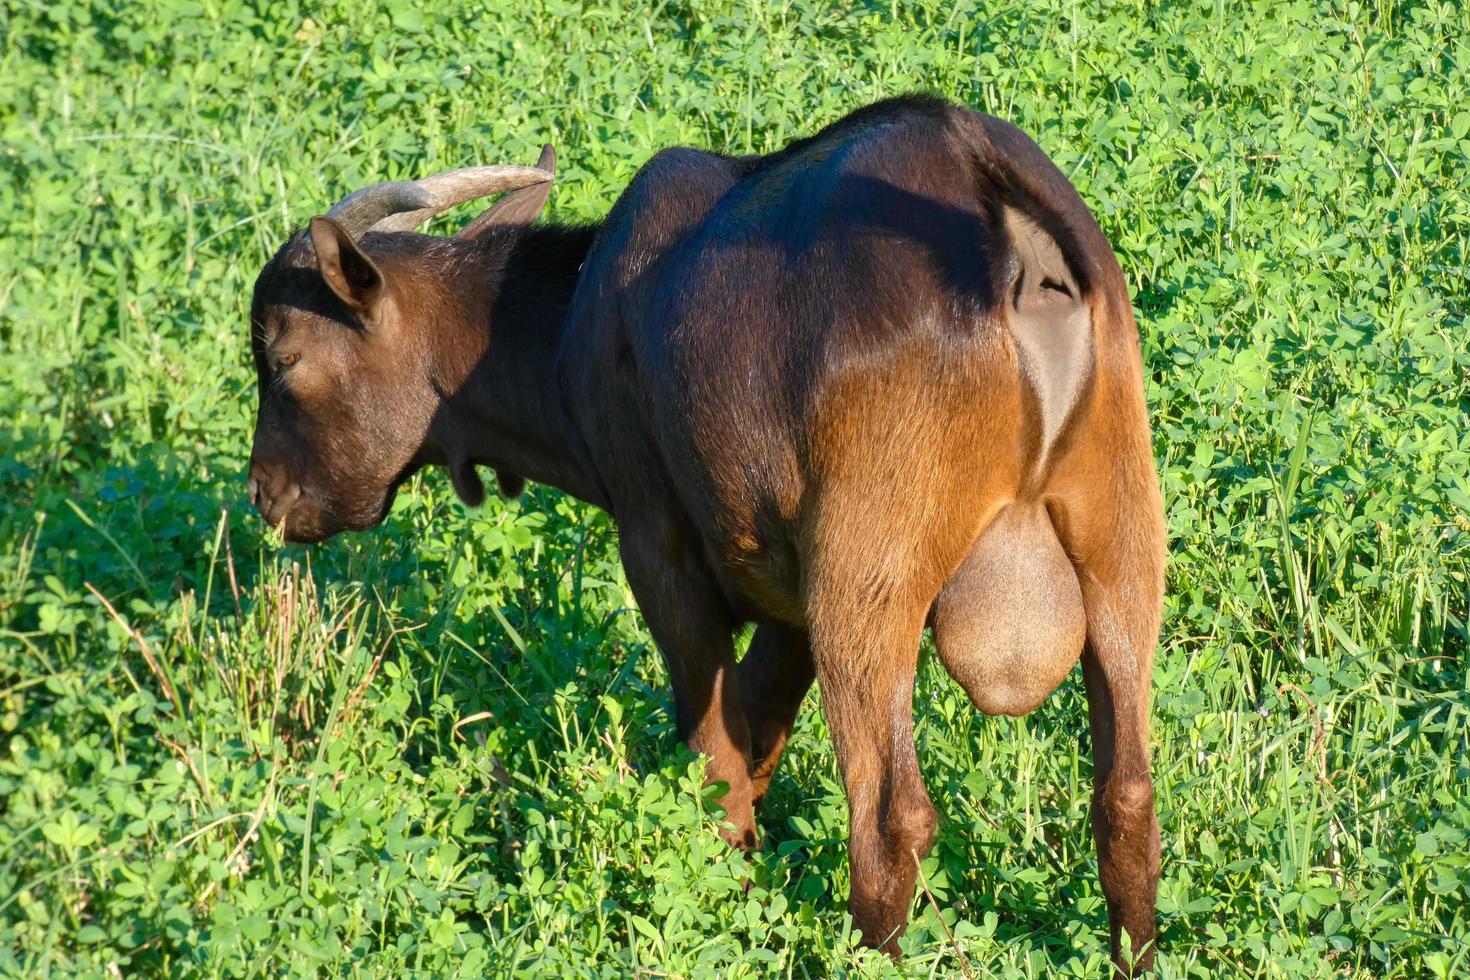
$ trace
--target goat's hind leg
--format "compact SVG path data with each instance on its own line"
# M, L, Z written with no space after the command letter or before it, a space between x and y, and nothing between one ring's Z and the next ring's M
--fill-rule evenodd
M1160 870L1160 842L1148 748L1149 686L1157 620L1139 607L1151 600L1137 591L1153 584L1135 582L1136 572L1107 567L1098 573L1084 571L1083 592L1088 618L1088 638L1082 660L1088 700L1095 768L1092 814L1102 885L1107 902L1114 960L1125 975L1152 968L1156 927L1156 893ZM1131 953L1124 956L1120 939L1126 929Z
M1107 904L1114 964L1125 976L1152 969L1156 931L1156 893L1160 870L1160 839L1150 767L1148 723L1152 661L1158 635L1163 589L1163 526L1156 492L1150 487L1132 500L1119 497L1112 521L1079 523L1079 533L1065 540L1069 551L1076 554L1086 619L1086 641L1082 660L1095 762L1092 814L1101 881ZM1085 533L1098 526L1107 528L1106 537ZM1130 949L1125 955L1121 936L1126 930Z
M1105 523L1109 537L1068 541L1083 558L1075 568L1041 503L1010 503L984 531L935 601L934 636L941 661L981 710L991 714L1021 714L1037 706L1063 679L1081 655L1088 700L1095 766L1092 818L1115 961L1125 973L1150 967L1153 957L1156 888L1159 875L1159 840L1147 743L1148 694L1161 593L1161 532L1147 507L1150 497ZM1127 931L1131 955L1122 955L1121 937Z
M896 956L913 897L919 860L929 853L938 819L924 787L915 752L911 708L924 605L889 601L865 608L861 601L840 601L813 611L811 635L818 685L846 789L850 818L849 860L851 876L849 908L864 941ZM858 600L861 588L839 590L841 599Z

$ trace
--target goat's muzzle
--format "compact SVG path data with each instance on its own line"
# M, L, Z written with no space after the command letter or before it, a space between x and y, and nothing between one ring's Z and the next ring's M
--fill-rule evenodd
M247 483L248 499L267 523L280 529L286 540L296 542L311 542L329 536L332 532L323 526L322 514L306 500L301 483L291 477L286 467L265 461L252 460Z

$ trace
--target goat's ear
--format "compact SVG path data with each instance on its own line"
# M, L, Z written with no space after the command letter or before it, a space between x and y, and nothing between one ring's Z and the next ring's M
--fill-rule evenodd
M384 277L376 265L359 247L350 234L332 219L325 217L312 218L309 230L318 261L319 271L329 287L347 306L356 312L371 316L384 292Z
M552 185L552 181L546 181L508 192L463 228L455 237L462 239L475 239L492 227L525 226L534 222L546 204ZM554 149L550 144L545 144L535 167L549 173L554 173L556 159Z

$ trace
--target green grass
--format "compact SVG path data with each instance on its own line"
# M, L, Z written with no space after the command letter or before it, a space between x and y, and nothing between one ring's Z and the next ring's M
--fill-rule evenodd
M0 654L0 973L34 975L362 973L809 976L894 969L855 947L844 911L846 808L814 694L762 815L765 848L749 857L725 854L697 759L675 744L662 667L618 568L615 533L607 518L546 488L466 513L438 473L413 482L382 529L308 549L279 546L242 505L255 396L244 317L254 273L289 232L357 185L482 161L531 162L545 139L561 153L553 217L598 217L650 153L670 143L764 152L879 96L928 89L1016 121L1069 173L1114 243L1135 292L1170 533L1169 596L1155 674L1155 771L1164 844L1160 970L1167 975L1447 976L1470 973L1470 705L1466 621L1470 568L1470 163L1470 9L1453 3L1151 2L820 4L602 5L529 0L501 13L444 3L434 17L340 4L257 13L232 1L0 0ZM1105 975L1105 915L1085 813L1090 782L1085 705L1076 678L1025 720L979 718L941 670L926 663L916 693L920 758L942 821L900 970L911 975Z

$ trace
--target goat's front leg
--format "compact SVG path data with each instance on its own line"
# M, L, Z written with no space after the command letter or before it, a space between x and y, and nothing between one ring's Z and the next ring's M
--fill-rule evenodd
M754 805L758 807L764 797L792 730L801 704L814 679L814 668L808 636L804 630L783 624L763 623L757 627L745 657L740 661L738 673L742 699L750 732Z
M659 520L625 524L621 530L622 561L641 611L665 659L671 679L677 735L693 750L708 756L707 782L724 782L729 787L721 801L731 827L721 834L733 846L749 849L756 845L749 729L741 701L732 636L735 620L698 552L697 540L673 522Z

